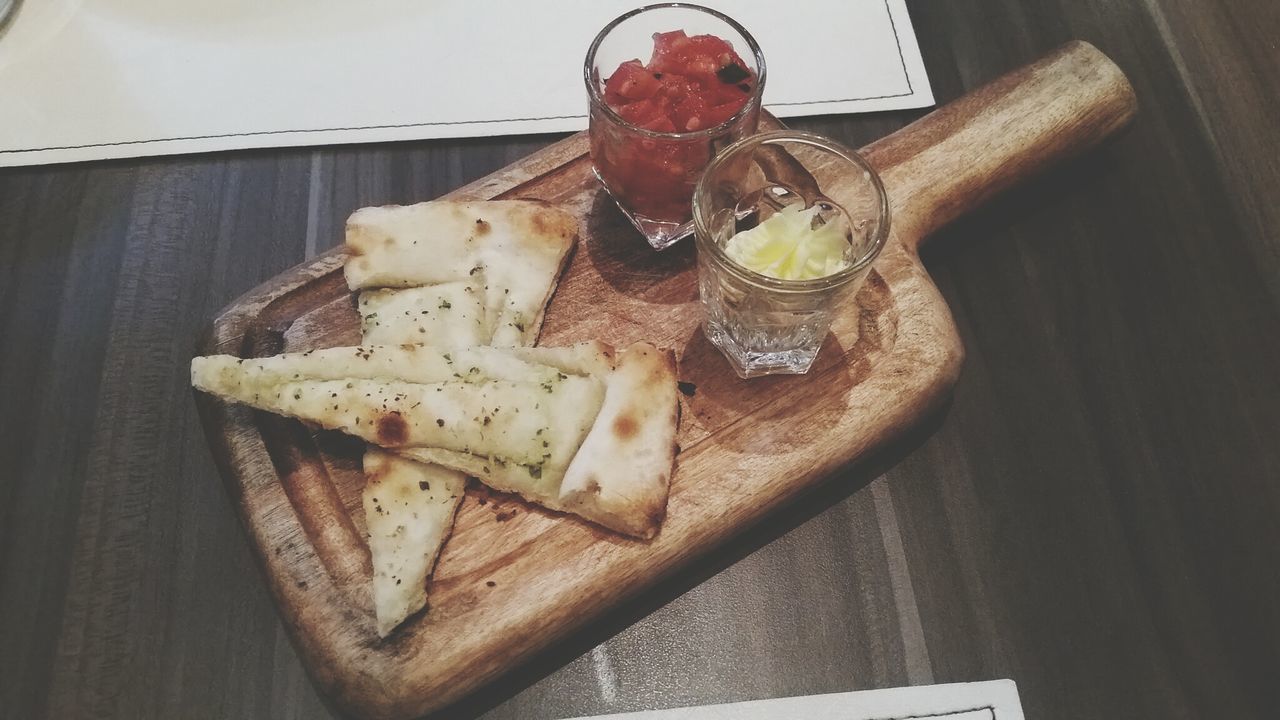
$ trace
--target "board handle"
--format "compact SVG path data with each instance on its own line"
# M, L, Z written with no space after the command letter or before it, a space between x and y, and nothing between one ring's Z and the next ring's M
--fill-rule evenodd
M1137 97L1123 72L1104 54L1088 42L1073 41L1037 62L1005 75L863 149L862 154L878 170L890 199L894 232L901 242L914 251L936 230L1004 190L1059 161L1092 148L1123 127L1137 114Z

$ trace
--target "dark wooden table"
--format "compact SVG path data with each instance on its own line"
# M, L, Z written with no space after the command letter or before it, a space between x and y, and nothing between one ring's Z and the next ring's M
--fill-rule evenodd
M1128 71L1144 107L1135 126L1114 143L1014 193L938 236L925 258L958 320L969 357L950 407L885 456L883 475L843 477L746 539L453 714L532 719L923 683L1015 678L1031 718L1273 718L1280 707L1280 206L1280 6L1271 0L950 0L909 3L936 95L943 102L1074 37L1093 41ZM0 718L311 718L328 716L285 636L206 448L188 389L187 365L197 334L211 315L242 292L340 240L342 221L357 206L426 200L517 159L553 139L542 136L242 153L0 171L0 594ZM905 112L792 122L860 146L919 116Z

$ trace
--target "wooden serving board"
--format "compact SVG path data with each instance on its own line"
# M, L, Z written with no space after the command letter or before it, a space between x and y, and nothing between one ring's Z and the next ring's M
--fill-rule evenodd
M620 345L644 339L677 350L683 391L678 455L665 524L652 542L630 540L579 520L480 490L469 493L435 571L428 609L383 641L375 634L369 589L371 569L360 507L362 444L332 433L313 434L298 423L196 395L210 445L245 524L289 631L314 680L345 712L365 718L406 718L442 709L737 534L840 469L907 429L944 398L959 374L963 351L948 308L918 260L918 246L929 233L993 195L1061 158L1092 146L1126 124L1137 108L1133 92L1121 71L1092 46L1075 42L1034 65L1016 71L863 150L884 180L893 208L891 237L866 285L836 320L815 367L807 376L739 380L701 333L692 241L660 254L651 251L616 211L591 174L585 136L574 136L451 194L448 198L539 198L567 207L582 220L579 244L546 315L540 344L559 345L593 338ZM337 249L296 268L239 299L214 321L200 352L253 356L359 343L358 318L341 272L344 255Z

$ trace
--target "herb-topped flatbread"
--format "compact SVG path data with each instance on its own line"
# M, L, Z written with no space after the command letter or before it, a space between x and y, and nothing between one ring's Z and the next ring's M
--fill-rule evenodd
M438 201L405 207L365 208L352 215L347 226L347 248L352 254L346 269L351 289L357 289L363 345L428 344L445 347L531 344L536 340L544 310L576 237L576 224L570 215L531 200L487 203ZM371 447L365 455L367 482L363 495L374 572L373 593L379 634L384 636L426 604L426 583L441 548L451 531L454 514L462 501L465 474L441 466L412 461ZM388 504L387 497L394 494L398 501Z
M383 637L426 604L426 582L442 546L451 532L456 511L463 497L466 485L466 474L440 466L419 463L371 446L364 454L365 487L362 496L374 572L372 585L377 631Z
M489 344L491 332L488 326L482 283L461 281L415 288L370 290L359 293L357 305L361 317L362 343L371 345L430 344L448 347L460 347Z
M673 354L642 343L618 351L594 341L566 348L467 348L448 351L424 346L367 346L330 349L251 360L219 355L192 360L193 386L228 399L352 434L404 456L468 473L499 490L513 492L550 508L572 512L614 530L639 537L652 537L662 519L672 467L678 408Z
M576 238L577 223L571 214L543 202L531 200L502 201L436 201L407 206L370 207L357 210L346 223L346 247L352 257L345 265L346 280L353 291L383 288L406 288L461 283L477 283L485 314L483 322L488 344L503 346L530 345L536 340L545 307Z

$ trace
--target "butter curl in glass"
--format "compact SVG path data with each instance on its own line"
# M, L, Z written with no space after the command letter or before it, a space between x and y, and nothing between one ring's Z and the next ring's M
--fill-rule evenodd
M765 75L765 61L757 43L740 24L719 12L697 5L670 3L643 7L620 16L605 27L592 42L583 67L589 102L589 139L594 172L622 212L656 250L665 248L692 232L692 194L701 173L720 150L757 130Z
M747 137L725 150L707 168L695 190L693 204L700 300L704 311L703 330L709 340L721 350L739 377L805 373L813 365L837 312L857 312L852 297L865 280L889 233L889 204L878 174L855 151L827 138L804 132L780 131Z

